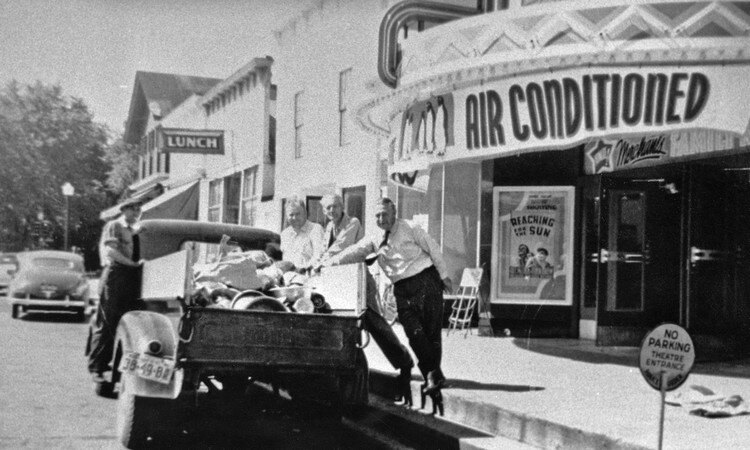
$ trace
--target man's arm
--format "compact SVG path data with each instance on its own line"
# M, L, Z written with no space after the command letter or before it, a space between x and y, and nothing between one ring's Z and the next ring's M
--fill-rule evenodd
M128 266L138 266L139 262L134 262L132 259L127 257L118 250L118 244L122 238L122 227L120 223L116 221L110 221L105 226L102 232L103 256L111 261L120 263L120 264Z
M436 241L425 231L420 226L412 225L413 235L416 243L429 255L443 282L445 291L448 292L452 291L452 283L448 275L447 266L443 258L442 253Z
M106 242L104 252L106 257L112 261L117 262L123 265L135 267L140 266L139 262L136 262L122 254L116 247L116 243L112 242Z
M366 238L345 249L336 255L332 256L322 263L322 266L328 266L348 264L364 261L366 256L376 251L377 248L371 239Z

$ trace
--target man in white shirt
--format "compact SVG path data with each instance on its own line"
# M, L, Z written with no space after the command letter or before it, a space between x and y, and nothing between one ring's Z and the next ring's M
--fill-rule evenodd
M323 229L321 225L308 221L305 201L296 196L288 199L286 206L288 227L281 232L281 249L284 260L292 262L298 271L303 272L311 268L312 264L319 259L324 250Z
M377 287L374 279L368 270L366 295L367 306L364 316L364 323L366 328L394 368L400 370L396 388L398 399L406 405L412 405L410 382L411 378L411 370L414 364L408 350L399 340L386 320L380 314L377 302ZM338 195L325 195L320 202L329 221L324 234L327 244L321 260L323 263L363 239L364 233L360 222L357 218L349 217L344 211L343 199Z
M422 389L423 398L429 395L433 401L433 407L442 411L442 396L441 392L445 379L440 366L442 354L441 333L443 310L443 291L451 292L452 285L438 244L420 227L402 219L397 219L395 205L390 199L384 198L379 201L376 212L377 226L386 232L381 236L367 237L328 260L327 265L354 263L366 260L369 254L374 253L381 268L393 283L399 319L409 340L411 347L418 359L418 365L425 379Z

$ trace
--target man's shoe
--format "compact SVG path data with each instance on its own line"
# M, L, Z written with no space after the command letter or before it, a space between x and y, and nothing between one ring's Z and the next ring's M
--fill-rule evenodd
M413 400L411 388L411 370L412 366L402 367L400 373L396 379L396 392L397 392L395 400L398 405L410 407L413 406Z
M421 385L421 409L425 408L425 403L426 397L430 397L432 401L432 413L433 415L439 412L440 416L443 416L444 412L443 396L441 390L445 383L445 378L439 370L428 372L427 381Z
M91 378L94 383L102 383L106 381L102 372L92 372L91 374Z
M426 395L431 395L433 392L440 391L443 387L445 383L445 378L442 374L439 370L430 371L428 374L427 379L424 385L424 390Z

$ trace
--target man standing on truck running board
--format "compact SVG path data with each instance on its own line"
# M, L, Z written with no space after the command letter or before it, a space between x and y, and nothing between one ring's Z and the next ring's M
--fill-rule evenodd
M398 400L403 400L405 405L412 405L410 381L411 377L411 370L414 364L408 350L399 340L388 323L379 312L377 301L377 287L374 279L370 272L366 270L366 279L367 283L366 296L367 307L364 314L364 321L365 327L394 368L401 371L397 379L397 390ZM329 220L324 233L326 249L321 258L321 262L314 265L319 268L327 260L364 238L364 233L359 220L344 213L343 199L338 195L326 195L320 200L325 214Z
M94 382L99 383L104 381L103 374L112 369L109 365L111 360L116 330L121 316L127 312L141 307L139 300L141 271L142 261L139 261L139 252L137 236L134 227L141 213L141 205L139 201L131 200L120 205L121 216L105 224L99 244L100 259L103 269L100 281L100 298L92 330L88 367Z

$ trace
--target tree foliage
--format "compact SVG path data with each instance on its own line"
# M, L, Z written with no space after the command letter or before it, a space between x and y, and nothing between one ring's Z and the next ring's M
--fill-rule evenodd
M75 195L69 199L69 245L83 247L87 256L94 255L101 225L98 217L101 210L112 203L113 192L107 188L106 180L112 164L105 156L108 147L109 133L105 126L94 122L93 115L81 99L64 95L61 86L40 83L25 85L12 81L0 90L0 197L0 250L17 250L42 247L63 248L66 205L61 186L68 181L75 187Z
M137 150L137 146L125 143L123 139L119 138L111 145L107 148L105 158L111 168L107 174L106 184L109 190L116 194L121 194L125 193L129 186L137 180L138 159Z

